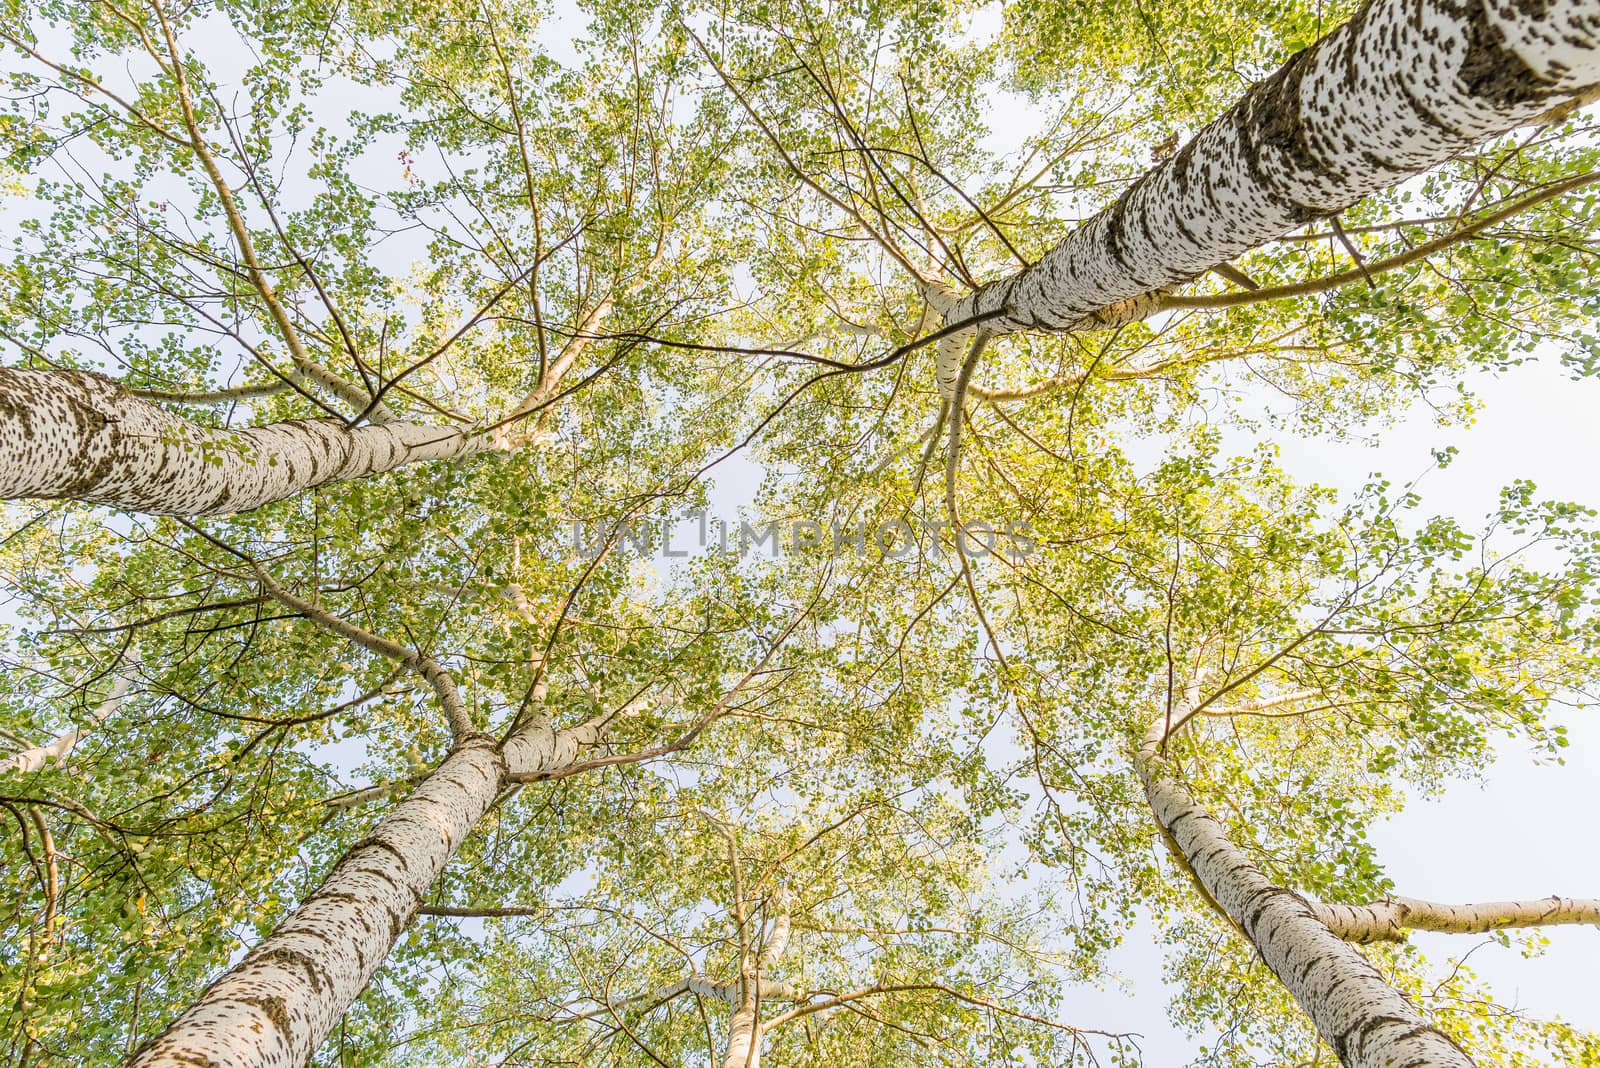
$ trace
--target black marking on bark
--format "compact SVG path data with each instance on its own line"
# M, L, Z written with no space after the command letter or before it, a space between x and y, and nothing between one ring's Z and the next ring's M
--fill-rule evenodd
M1146 173L1129 192L1117 201L1104 217L1105 247L1112 258L1124 272L1132 272L1133 266L1127 258L1126 230L1130 208L1136 198L1133 194L1149 180L1151 175Z
M1257 939L1256 930L1259 919L1272 904L1274 898L1279 891L1276 887L1268 886L1251 892L1239 906L1239 913L1241 925L1252 938Z
M409 885L404 881L396 878L385 868L373 868L362 872L365 877L374 880L381 881L395 891L409 891Z
M1297 985L1303 985L1312 973L1328 956L1324 953L1316 953L1309 957L1299 969L1295 977Z
M176 1064L193 1066L193 1068L224 1068L222 1063L190 1050L180 1048L166 1051L164 1055L167 1060ZM127 1063L137 1063L150 1051L163 1041L166 1032L164 1031L139 1044Z
M1348 983L1353 981L1353 977L1347 974L1341 974L1334 981L1321 992L1322 999L1331 999L1335 992Z
M1352 1047L1365 1050L1367 1042L1380 1030L1391 1025L1396 1025L1406 1028L1405 1036L1414 1037L1418 1034L1430 1032L1438 1033L1435 1028L1424 1026L1420 1027L1411 1025L1409 1021L1399 1017L1383 1014L1378 1014L1365 1017L1338 1037L1339 1042L1330 1042L1342 1061L1347 1062L1347 1053Z
M1339 1034L1324 1036L1333 1050L1338 1061L1342 1064L1349 1064L1349 1042L1350 1030Z
M1151 211L1146 207L1137 213L1137 218L1140 230L1150 248L1159 248L1161 244L1151 228ZM1142 278L1136 278L1140 283L1148 288L1148 284L1143 282Z
M1443 132L1453 138L1458 138L1463 135L1456 127L1446 122L1418 98L1410 81L1402 79L1399 83L1400 91L1410 106L1414 116L1435 129Z
M1423 1023L1414 1025L1403 1032L1393 1040L1394 1044L1400 1044L1425 1035L1433 1035L1444 1042L1470 1060L1470 1056L1465 1049L1445 1032L1429 1024ZM1429 1063L1433 1059L1425 1053L1421 1058L1408 1064L1407 1068L1418 1068Z
M305 973L306 980L313 993L320 993L325 985L320 970L320 963L310 956L288 947L271 947L257 955L253 963L279 963L299 968Z
M398 848L374 834L358 842L351 851L352 855L363 848L371 848L385 851L395 857L403 871L409 872L410 868L409 861L405 854Z
M73 498L86 495L102 482L120 457L121 435L113 421L92 405L93 390L85 388L89 400L70 392L64 392L62 399L76 428L79 445L71 467L74 473L56 492L55 496ZM103 433L107 435L107 440L97 462L90 462L89 457L95 443L94 438Z
M313 925L302 922L296 923L297 919L304 919L306 910L326 901L326 898L318 897L307 902L302 907L302 911L285 924L278 933L292 935L297 938L316 941L328 946L334 945L336 940Z
M1173 177L1174 183L1181 195L1187 196L1193 183L1191 171L1198 141L1198 138L1191 138L1177 153L1167 165Z
M195 510L201 514L223 514L233 511L231 504L237 494L237 489L230 480L224 479L218 486L216 492L202 505Z
M1507 45L1503 32L1489 20L1482 0L1476 0L1469 8L1467 19L1468 46L1457 75L1466 89L1475 96L1488 101L1498 109L1508 109L1517 105L1539 102L1552 95L1552 86L1524 63ZM1526 14L1533 14L1522 5L1518 6Z
M1188 225L1182 212L1175 212L1173 216L1173 223L1185 240L1193 247L1198 248L1202 247L1202 243ZM1170 288L1174 285L1182 285L1196 277L1192 275L1169 284L1166 288Z
M319 476L322 469L318 454L319 450L313 449L307 451L310 469L304 480L308 486L319 484ZM322 428L309 425L304 428L308 436L327 447L331 447L332 443L321 432Z
M237 1002L258 1009L270 1019L281 1035L287 1038L291 1036L291 1020L284 999L280 997L245 995L239 995L234 998Z
M1320 175L1330 170L1309 145L1301 108L1301 87L1313 63L1318 46L1314 45L1296 54L1280 69L1250 92L1233 111L1242 156L1258 185L1283 203L1290 205L1292 212L1304 213L1311 209L1296 202L1283 191L1274 189L1262 166L1262 149L1270 147L1283 154L1301 171Z

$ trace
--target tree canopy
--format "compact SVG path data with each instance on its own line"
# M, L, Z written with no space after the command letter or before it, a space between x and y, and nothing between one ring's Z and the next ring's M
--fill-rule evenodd
M1594 508L1511 483L1489 516L1438 515L1426 482L1322 488L1279 458L1285 438L1343 441L1431 407L1442 426L1471 418L1470 376L1538 359L1592 376L1600 356L1595 264L1600 20L1591 1L1349 4L868 0L638 3L12 0L1 9L0 250L0 665L0 1024L12 1064L930 1065L1141 1064L1140 1035L1076 1010L1073 993L1114 983L1112 953L1137 931L1155 931L1166 962L1171 1015L1204 1065L1600 1064L1597 1033L1505 1002L1460 961L1426 957L1406 935L1600 923L1593 888L1529 886L1526 902L1424 902L1392 882L1368 832L1409 800L1481 774L1507 739L1555 760L1600 674L1600 531Z

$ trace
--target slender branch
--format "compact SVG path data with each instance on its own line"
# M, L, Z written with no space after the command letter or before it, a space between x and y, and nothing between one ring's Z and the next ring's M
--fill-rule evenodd
M958 485L962 428L965 420L964 399L973 373L988 343L989 333L980 329L973 338L971 349L960 369L949 404L949 425L945 477L945 505L950 521L961 576L972 600L976 614L1002 668L1006 668L1006 658L999 640L983 608L965 543L966 532L959 508Z
M642 762L679 752L691 745L706 728L730 710L732 699L746 687L755 677L764 672L773 657L814 605L815 601L800 609L774 640L758 662L719 699L716 704L674 741L633 753L610 755L552 770L520 775L514 772L510 777L513 782L548 781L603 767Z
M778 136L752 106L731 77L716 60L709 49L691 29L689 35L723 83L745 112L759 128L796 178L854 220L884 252L894 259L916 279L924 279L922 274L886 233L880 233L852 206L823 186L803 169L787 150Z
M394 416L378 397L373 396L314 361L305 348L298 332L261 265L241 211L201 131L177 40L160 0L152 0L152 6L160 22L171 61L171 71L190 144L215 189L245 265L248 278L267 307L270 315L288 347L295 366L305 374L361 411L361 415L375 423L392 421Z
M428 682L438 696L453 735L458 741L477 732L451 676L433 657L367 631L291 593L272 579L263 568L251 560L252 568L268 593L274 598L320 626L376 653L395 659Z
M38 805L29 805L28 813L40 837L45 859L45 908L41 918L45 940L49 941L53 934L59 897L60 884L57 848L48 823Z
M396 660L428 682L438 696L453 736L457 742L478 733L449 673L431 656L365 630L292 593L282 586L253 558L180 517L178 522L203 538L246 563L251 569L267 594L312 622L375 653Z
M973 995L942 983L909 983L905 984L889 984L864 988L806 1004L763 1022L762 1029L768 1031L792 1020L845 1005L869 997L908 992L935 992L977 1007L1007 1016L1075 1034L1091 1034L1109 1037L1125 1037L1115 1033L1099 1030L1079 1028L1008 1007L995 1001Z
M51 759L63 761L87 734L117 711L125 701L132 685L135 671L140 663L137 649L130 646L108 694L90 715L88 727L75 727L64 732L49 742L30 747L0 760L0 774L12 771L27 773L39 770Z
M130 395L147 400L196 405L209 405L251 399L290 391L294 387L287 380L263 383L250 384L204 392L192 392L131 388L127 391Z
M70 69L47 58L22 40L1 30L0 38L52 70L104 96L115 103L138 123L175 145L185 148L191 147L189 142L170 131L133 105L92 77Z
M1482 933L1511 928L1563 925L1600 925L1600 899L1577 899L1552 896L1548 898L1452 905L1405 897L1396 897L1360 905L1350 905L1310 902L1313 913L1338 936L1354 943L1405 942L1408 930L1448 933Z
M1304 689L1275 696L1245 702L1232 706L1220 708L1203 707L1197 710L1200 714L1218 717L1228 717L1265 712L1288 704L1295 703L1314 697L1319 691L1311 689ZM1173 729L1181 725L1181 721L1173 725Z
M1302 282L1219 294L1188 296L1170 294L1160 300L1150 313L1179 309L1224 309L1273 300L1317 294L1355 282L1368 281L1377 276L1407 267L1452 246L1465 242L1522 212L1569 193L1600 182L1600 173L1588 173L1559 182L1453 231L1401 253L1361 267Z

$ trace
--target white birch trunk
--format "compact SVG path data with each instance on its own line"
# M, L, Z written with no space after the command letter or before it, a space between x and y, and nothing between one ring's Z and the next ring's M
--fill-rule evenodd
M457 749L338 862L322 885L267 937L209 987L193 1005L131 1058L128 1068L302 1068L378 970L458 847L516 774L535 774L570 765L599 734L594 726L558 731L539 721L518 732L499 750L487 736L475 736Z
M1196 878L1257 949L1261 957L1305 1011L1343 1064L1352 1068L1471 1068L1473 1061L1460 1047L1426 1020L1414 1005L1380 975L1369 961L1325 925L1308 902L1292 891L1273 885L1248 856L1227 838L1220 823L1170 774L1158 748L1160 722L1136 760L1151 811L1179 849Z
M0 368L0 498L71 498L157 514L198 515L242 512L332 481L363 477L419 461L460 458L496 448L489 435L469 436L463 429L398 422L350 428L334 420L291 420L240 430L203 428L134 395L110 380L89 372Z
M1561 925L1600 925L1600 900L1551 897L1539 899L1452 905L1404 897L1358 905L1310 902L1314 914L1339 937L1352 942L1405 941L1407 929L1444 933L1481 933L1510 928Z
M792 901L787 891L780 891L775 900L778 911L758 959L754 976L733 987L735 994L743 986L744 992L730 1019L729 1041L723 1068L760 1068L762 1039L765 1031L760 1019L761 1002L777 996L793 999L795 992L785 984L768 984L764 974L776 965L787 948L792 928L790 910Z
M730 1020L730 1034L724 1068L759 1068L761 1061L761 1047L757 1005L751 1000L736 1010Z
M1182 283L1319 217L1327 216L1541 115L1555 104L1600 82L1600 11L1592 0L1372 0L1346 24L1294 57L1105 210L1081 226L1031 267L954 302L944 315L947 324L1001 310L1005 315L983 323L991 334L1022 330L1067 331L1138 320L1159 307L1161 289ZM941 346L940 384L947 398L966 342L953 338Z

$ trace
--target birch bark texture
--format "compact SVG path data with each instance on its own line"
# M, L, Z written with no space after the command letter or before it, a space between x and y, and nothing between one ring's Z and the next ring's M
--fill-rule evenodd
M1370 0L1350 21L1296 55L1167 161L1148 172L1117 201L1071 233L1030 268L993 282L951 303L943 318L948 324L1003 310L983 328L995 334L1025 330L1060 332L1119 325L1158 311L1161 292L1320 217L1326 217L1444 161L1461 151L1537 118L1556 104L1600 83L1600 6L1592 0ZM965 342L957 337L941 345L940 385L949 398L947 362L958 363Z
M1512 928L1563 925L1600 925L1600 899L1581 899L1553 896L1541 899L1488 902L1452 905L1401 896L1359 905L1311 902L1311 906L1318 919L1344 940L1360 943L1405 941L1408 929L1444 933L1481 933Z
M570 766L601 732L591 725L555 731L540 720L518 731L500 748L484 734L466 739L441 765L336 863L324 883L268 936L210 986L192 1006L130 1058L128 1068L302 1068L374 976L458 848L516 774L535 774Z
M792 928L790 912L792 900L786 892L776 898L779 911L758 960L754 976L743 975L737 987L740 997L729 1022L729 1039L723 1068L760 1068L764 1028L760 1019L761 1001L770 994L765 979L765 973L777 964L787 948ZM783 993L793 994L785 988Z
M1160 751L1166 723L1158 721L1139 750L1135 764L1154 818L1175 843L1195 877L1258 951L1261 957L1311 1019L1320 1034L1346 1068L1472 1068L1474 1061L1454 1041L1427 1021L1404 995L1390 985L1363 955L1326 926L1309 902L1286 888L1276 886L1225 833L1221 825L1172 774Z
M497 447L489 435L473 436L461 428L398 422L349 427L336 420L289 420L236 431L199 426L127 391L112 380L91 372L0 368L0 499L36 498L75 499L154 514L203 515L243 512L329 482L368 476L420 461L462 458Z

